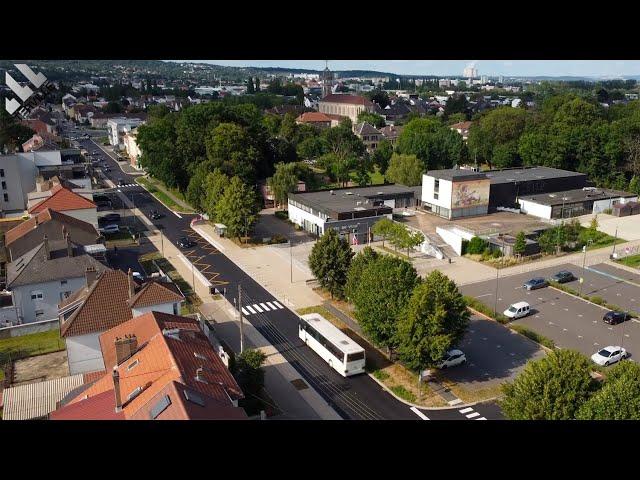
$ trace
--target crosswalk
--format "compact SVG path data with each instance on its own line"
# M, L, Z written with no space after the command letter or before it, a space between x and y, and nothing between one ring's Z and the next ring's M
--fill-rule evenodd
M117 188L132 187L139 187L140 185L136 183L129 183L131 184L126 184L117 186Z
M468 419L473 420L471 419L478 420L487 420L486 418L482 416L471 407L468 407L461 409L458 411Z
M253 314L255 314L283 309L285 307L277 301L273 300L268 302L256 303L252 305L247 305L241 308L243 314L246 316Z

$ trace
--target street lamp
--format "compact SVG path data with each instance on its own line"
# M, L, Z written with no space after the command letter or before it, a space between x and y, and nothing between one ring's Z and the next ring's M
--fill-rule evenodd
M583 247L583 254L582 273L582 277L580 280L580 287L579 292L580 296L582 295L582 291L584 280L585 267L586 257L587 247L594 241L591 239L589 239L586 246L585 244Z

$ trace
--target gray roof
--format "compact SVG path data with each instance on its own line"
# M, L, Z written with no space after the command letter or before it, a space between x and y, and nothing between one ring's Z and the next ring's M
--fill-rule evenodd
M553 206L596 200L604 200L622 198L633 198L639 196L632 193L616 190L600 188L594 189L578 189L545 194L538 194L522 196L518 199L533 202L543 205L549 206Z
M367 122L362 122L358 124L357 124L355 128L355 131L356 135L376 135L381 133L377 129Z
M427 175L438 179L442 179L452 181L458 181L475 180L484 179L488 176L483 172L478 172L471 170L453 168L455 169L451 169L431 170L427 172Z
M87 267L95 267L98 272L109 269L90 255L83 253L83 249L72 242L74 257L67 257L66 241L49 241L51 258L47 260L44 249L44 243L42 243L7 265L7 287L11 288L24 285L29 285L53 281L84 277Z
M459 169L455 168L451 169L433 170L427 172L427 175L437 178L452 181L478 180L480 179L489 178L491 184L496 184L518 182L543 180L553 178L561 178L581 176L586 178L585 174L581 173L541 166L531 167L513 168L498 170L492 170L477 172L471 170Z
M288 196L290 200L293 200L331 216L341 212L350 212L358 207L362 207L366 209L374 208L371 200L380 199L384 200L399 197L414 196L414 189L402 185L390 184L365 187L359 187L296 193L290 193Z

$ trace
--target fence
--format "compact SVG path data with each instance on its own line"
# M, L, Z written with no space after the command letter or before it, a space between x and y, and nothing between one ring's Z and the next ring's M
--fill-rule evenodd
M0 339L6 338L10 338L53 330L57 329L59 326L59 318L33 322L13 326L0 328Z

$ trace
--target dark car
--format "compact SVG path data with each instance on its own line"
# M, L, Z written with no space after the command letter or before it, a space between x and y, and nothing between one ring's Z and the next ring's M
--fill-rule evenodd
M606 324L615 325L623 322L629 320L630 316L629 314L625 312L613 311L609 311L604 315L603 320Z
M524 288L528 290L533 290L546 287L549 285L547 281L544 278L538 277L530 280L523 285L523 289Z
M121 179L118 182L118 186L125 186L127 183L126 184L125 180Z
M183 237L179 239L177 243L178 247L185 249L194 247L198 244L192 240L186 237Z
M576 278L573 274L573 273L569 271L563 270L550 277L550 280L559 283L566 283L575 280Z
M161 219L165 216L156 210L152 210L150 213L150 218L153 220Z
M113 224L119 222L121 218L120 214L114 213L112 213L98 218L99 223L108 224Z

